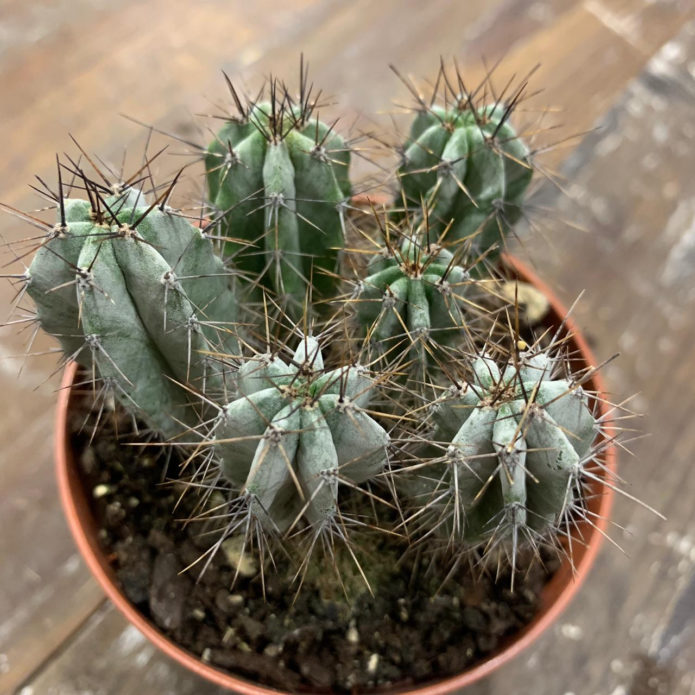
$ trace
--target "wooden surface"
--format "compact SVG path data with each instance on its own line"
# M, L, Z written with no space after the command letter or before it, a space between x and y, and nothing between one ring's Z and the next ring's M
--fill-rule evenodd
M287 0L176 2L161 0L35 0L26 3L0 1L0 142L0 201L29 210L42 204L27 186L35 173L52 181L53 153L69 149L68 131L110 161L120 162L123 147L142 142L142 130L118 116L120 112L201 139L190 120L225 98L220 68L252 85L270 71L294 72L300 50L306 52L315 82L333 95L348 124L359 114L362 129L383 132L404 122L393 103L408 99L386 64L419 76L433 75L440 55L457 56L471 84L483 74L482 55L491 63L505 55L497 79L541 65L531 86L545 89L526 108L553 107L549 122L563 125L552 138L590 131L547 154L545 165L562 171L571 200L546 183L533 198L535 235L522 237L521 255L533 248L536 268L568 303L585 290L576 314L602 360L618 349L622 356L605 370L615 400L637 393L631 406L646 414L639 427L652 435L630 444L636 457L623 456L622 471L631 492L668 515L665 522L624 498L615 507L613 538L625 551L606 545L586 586L558 624L527 653L487 681L468 690L473 695L508 693L547 695L693 695L695 688L695 344L695 11L693 0L427 0ZM73 548L57 502L51 457L52 408L55 397L54 354L30 359L17 379L25 337L8 328L0 330L0 391L3 395L0 453L0 693L75 695L150 693L211 695L220 691L183 671L157 652L106 603ZM27 229L3 215L0 229L4 242L22 238ZM4 283L0 289L3 306L8 306L13 290ZM39 336L33 349L50 349L51 341Z

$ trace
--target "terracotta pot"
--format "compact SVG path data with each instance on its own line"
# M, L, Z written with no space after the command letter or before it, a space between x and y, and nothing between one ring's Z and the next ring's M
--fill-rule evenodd
M161 632L132 605L119 588L114 572L98 543L95 522L90 510L88 495L82 485L70 446L68 428L68 412L73 394L71 388L78 370L74 363L66 368L57 408L55 454L60 496L69 526L80 552L99 584L121 613L154 644L175 661L206 679L236 692L248 695L268 695L277 691L229 674L203 662L191 653L178 646ZM612 504L613 492L610 487L595 485L595 494L589 496L588 506L597 526L580 523L579 528L583 541L574 544L574 572L566 560L543 589L539 611L534 619L523 629L508 638L497 652L458 675L433 683L394 692L407 692L422 695L439 695L456 691L485 677L515 657L532 643L555 621L577 592L584 581L600 547ZM567 312L547 286L527 266L508 256L504 261L516 274L519 280L531 283L547 297L550 303L548 323L558 325ZM570 334L569 347L580 355L584 366L596 364L591 351L572 320L568 318L564 323ZM603 462L608 472L616 473L616 446L611 446L605 451ZM587 390L605 394L601 378L596 373L586 385ZM606 437L611 437L611 427L605 422ZM606 416L606 408L602 406L601 416Z

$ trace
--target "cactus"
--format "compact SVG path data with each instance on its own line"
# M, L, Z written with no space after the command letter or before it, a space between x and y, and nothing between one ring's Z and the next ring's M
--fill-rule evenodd
M473 251L494 258L510 228L520 217L524 195L532 176L528 149L519 138L509 122L515 99L508 108L500 104L477 107L465 95L454 105L446 107L434 106L419 111L412 125L399 174L404 194L410 205L419 206L424 204L430 208L430 231L433 241L445 234L447 243L470 239Z
M298 104L275 81L271 82L271 101L251 104L245 108L233 90L240 115L227 121L210 145L206 158L207 179L210 201L219 214L222 235L228 238L224 253L255 288L261 283L275 292L292 316L300 317L307 294L314 299L331 297L339 283L338 268L339 251L343 246L344 211L350 195L348 172L350 153L344 140L327 125L312 116L315 106L303 78Z
M358 284L353 298L357 309L357 316L364 333L375 343L388 347L400 341L410 346L423 338L442 345L451 344L460 339L464 318L462 306L470 278L468 272L458 265L452 253L436 244L431 244L421 235L415 233L405 238L397 251L388 244L372 257L367 266L367 277Z
M590 398L559 356L549 357L555 338L532 335L536 328L519 312L520 286L502 267L480 279L483 258L494 258L519 213L532 173L528 151L508 122L524 88L490 106L468 92L459 78L455 86L440 72L444 107L421 98L399 174L404 206L389 204L350 240L350 251L343 249L344 218L351 189L348 174L350 151L344 140L320 120L302 67L299 99L292 98L283 84L271 79L269 99L243 103L232 88L239 115L227 119L210 145L199 149L205 161L207 192L203 214L213 219L202 230L168 205L172 190L153 184L149 202L135 181L151 160L126 184L88 179L78 164L59 166L58 195L44 184L59 210L55 224L20 213L47 233L27 271L18 277L35 303L39 324L60 341L66 359L74 358L127 409L160 435L186 445L185 487L204 493L193 505L206 535L220 528L219 544L236 533L244 551L282 550L303 573L315 547L323 548L339 568L346 563L333 554L340 539L365 580L375 572L359 567L388 545L388 558L436 537L434 569L474 549L476 560L499 545L516 555L517 544L566 533L568 523L587 516L585 484L609 475L586 464L599 458L594 439L604 420L593 415ZM85 200L63 195L61 170L70 170L86 194ZM386 531L375 543L360 547L352 533L358 526L361 532ZM327 305L344 299L345 308L331 316L308 305L315 300ZM347 279L343 261L355 260L356 277ZM518 353L523 338L535 347ZM466 374L449 389L443 382ZM354 291L339 295L354 278Z
M227 405L220 415L215 432L216 445L223 475L249 499L252 512L269 531L286 532L300 516L316 527L331 523L338 513L337 503L339 483L343 478L357 485L379 474L387 462L388 433L365 411L375 384L358 365L326 372L318 340L304 335L289 364L272 355L259 355L243 363L239 370L238 386L241 396Z
M435 403L433 413L436 429L433 439L446 447L446 454L441 459L442 477L437 486L437 495L445 488L451 504L451 523L445 526L454 538L472 545L491 539L511 538L516 545L521 534L531 541L550 530L556 530L572 510L581 503L581 480L598 428L584 391L569 380L552 378L552 361L545 353L529 354L520 353L518 364L509 364L501 374L493 359L481 357L473 361L473 380L462 387L457 385Z
M89 186L91 201L59 198L59 220L37 252L25 276L27 291L36 304L38 319L45 330L59 339L66 354L91 368L93 362L100 376L127 408L136 412L154 429L170 437L197 423L184 385L207 392L208 397L225 395L224 375L213 355L238 351L236 334L230 329L236 317L236 303L228 275L204 233L165 205L147 204L142 193L134 188L105 197Z

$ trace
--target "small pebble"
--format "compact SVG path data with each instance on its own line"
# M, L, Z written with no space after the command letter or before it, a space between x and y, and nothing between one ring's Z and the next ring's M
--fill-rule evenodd
M567 638L572 640L577 641L582 639L584 633L581 627L577 625L567 623L562 625L560 629L563 636Z
M83 452L80 461L82 468L86 473L91 474L98 467L96 456L94 451L92 447L87 447Z
M93 496L96 500L109 494L113 491L113 487L111 485L103 484L98 484L93 489Z
M235 628L228 626L222 638L223 645L229 644L236 634Z
M221 546L228 562L238 573L241 577L251 577L257 575L258 569L255 560L249 550L245 548L245 540L243 536L234 536L236 537L226 539Z
M273 658L279 656L283 649L281 645L273 644L271 643L266 646L263 652L266 656L273 657Z
M367 671L370 675L374 675L377 670L379 662L379 655L376 653L372 653L368 661L367 667Z
M532 325L540 321L548 311L549 307L549 303L546 297L537 289L528 283L513 281L502 283L501 292L502 296L510 302L518 302L523 314L523 318Z

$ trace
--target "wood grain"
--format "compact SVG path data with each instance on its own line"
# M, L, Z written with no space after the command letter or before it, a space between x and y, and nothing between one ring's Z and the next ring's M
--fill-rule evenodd
M555 209L587 230L580 233L565 229L548 242L527 243L537 266L568 301L585 291L576 316L594 342L598 359L607 358L617 347L622 356L605 370L616 399L638 393L629 406L647 415L633 424L650 436L630 444L635 458L624 456L621 474L629 481L626 490L668 515L665 522L628 499L619 499L613 516L615 527L611 535L626 553L607 546L585 589L554 631L544 637L529 654L471 692L476 695L504 692L571 692L577 695L663 693L686 695L695 687L695 514L693 505L695 434L688 424L695 399L695 368L693 306L695 299L695 184L692 177L695 134L690 115L695 107L695 82L684 57L695 55L695 25L691 24L656 55L645 70L569 161L564 171L571 182L572 200L555 198ZM553 195L547 195L536 202L553 205ZM557 671L546 664L563 664Z
M221 695L227 691L204 681L164 656L133 627L125 624L120 616L111 605L107 605L97 611L57 657L46 663L40 673L19 691L17 695L43 695L53 690L61 695L75 695L86 692L108 695L116 694L151 693L166 695Z
M639 391L633 407L650 413L639 426L654 436L634 443L635 461L623 465L633 493L669 514L666 523L626 500L617 505L615 538L629 555L606 547L588 584L561 623L524 657L469 693L509 692L569 695L639 695L659 690L677 695L692 693L695 636L687 618L695 613L695 521L692 504L695 437L688 429L695 398L693 340L695 187L692 181L695 132L691 124L695 98L692 2L633 0L473 0L466 2L399 0L341 2L312 0L241 2L210 0L192 6L161 1L42 1L0 5L0 74L3 163L0 173L1 200L26 209L40 204L25 186L35 172L52 180L53 152L68 148L68 130L112 162L119 162L121 148L142 137L142 130L118 117L124 111L143 120L196 135L190 119L223 98L219 67L252 85L267 72L294 73L299 51L307 53L316 83L339 96L334 110L360 116L363 129L386 130L404 92L386 66L391 62L412 75L431 75L440 55L459 56L471 83L485 74L481 54L491 62L504 55L497 79L543 64L533 83L545 91L527 105L530 122L542 104L559 108L547 121L563 124L564 136L601 126L571 155L580 138L546 156L546 166L561 169L575 200L568 203L546 185L532 203L553 212L532 218L542 233L522 243L533 251L537 269L569 301L586 288L577 314L604 358L618 347L624 356L606 371L618 399ZM0 484L3 489L0 582L0 692L42 693L219 693L153 651L106 605L78 560L60 516L52 476L49 431L55 379L43 384L56 363L51 355L28 362L21 380L14 378L23 339L3 328L0 338L0 387L7 403L0 424ZM5 240L20 239L27 229L3 216L0 231ZM1 286L0 301L9 303L11 288ZM38 338L36 350L51 348L50 340ZM588 231L557 223L565 217Z

